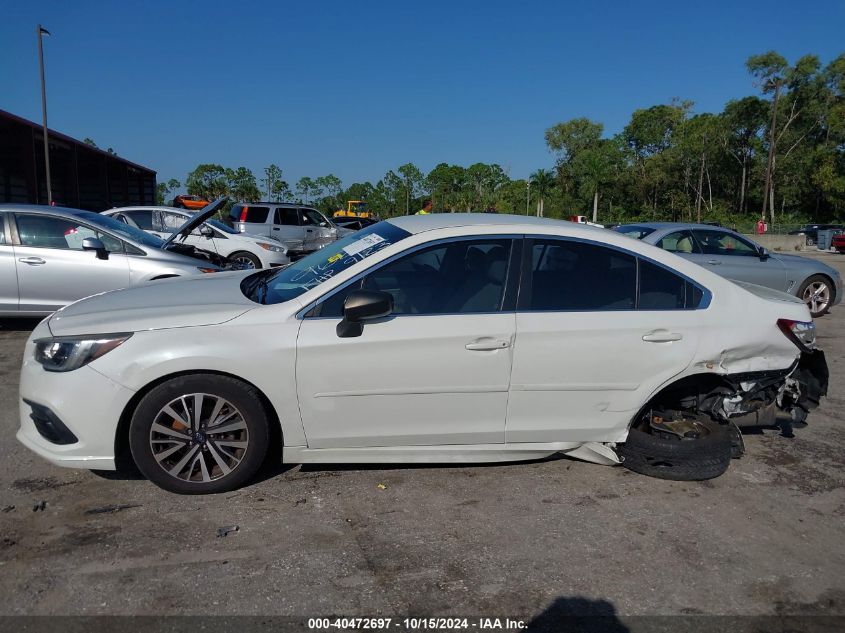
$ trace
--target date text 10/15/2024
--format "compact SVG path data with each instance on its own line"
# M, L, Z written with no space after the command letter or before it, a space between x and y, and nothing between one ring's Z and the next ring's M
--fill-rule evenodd
M457 630L508 630L515 631L527 629L527 623L520 619L489 617L464 618L438 617L409 618L363 617L355 617L341 618L308 618L308 629L313 630L385 630L414 631L425 630L434 631Z

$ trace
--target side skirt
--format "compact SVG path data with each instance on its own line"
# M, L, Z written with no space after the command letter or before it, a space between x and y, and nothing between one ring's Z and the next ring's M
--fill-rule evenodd
M439 464L509 462L539 459L558 453L566 453L573 457L591 462L610 465L620 463L619 459L610 445L591 442L553 442L547 443L491 444L465 445L409 446L310 449L302 446L283 447L283 462L288 463L433 463Z

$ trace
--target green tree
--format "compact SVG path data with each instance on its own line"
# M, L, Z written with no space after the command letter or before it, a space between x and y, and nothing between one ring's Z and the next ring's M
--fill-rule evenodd
M172 178L166 182L157 183L156 204L161 205L166 204L166 198L180 188L182 184L177 180Z
M226 169L225 172L227 183L227 187L230 197L239 202L253 202L258 200L261 195L257 185L256 178L252 171L245 167L239 167L235 169Z
M539 169L530 175L531 186L538 196L537 217L545 217L545 200L551 191L555 186L555 180L551 171L543 169Z
M267 196L267 201L280 201L282 192L281 185L284 181L282 179L283 173L281 168L274 163L264 168L265 177L261 181Z
M199 196L207 200L212 200L229 194L229 188L227 171L223 166L216 164L200 164L192 171L187 175L186 184L188 194Z

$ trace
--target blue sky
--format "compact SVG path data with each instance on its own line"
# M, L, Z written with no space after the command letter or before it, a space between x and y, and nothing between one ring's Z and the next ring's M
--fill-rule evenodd
M499 1L359 2L69 2L0 0L0 108L40 122L40 102L35 28L40 21L53 33L45 42L50 127L78 138L88 138L158 172L158 179L180 178L200 162L249 167L260 177L263 167L275 161L291 184L301 176L335 173L346 183L379 179L385 172L411 160L426 172L438 163L498 162L516 179L554 162L542 139L546 127L580 115L603 122L609 135L623 128L633 110L678 98L694 100L696 111L719 111L726 100L756 92L743 64L749 55L775 49L792 61L806 53L818 54L825 63L845 50L845 2L646 2L503 2Z

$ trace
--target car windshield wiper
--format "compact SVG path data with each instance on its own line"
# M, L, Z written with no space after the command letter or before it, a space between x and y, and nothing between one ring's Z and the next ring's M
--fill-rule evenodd
M261 304L265 304L268 290L269 288L268 283L269 279L277 269L267 269L257 273L246 280L247 287L244 288L244 293L247 297L256 302Z

